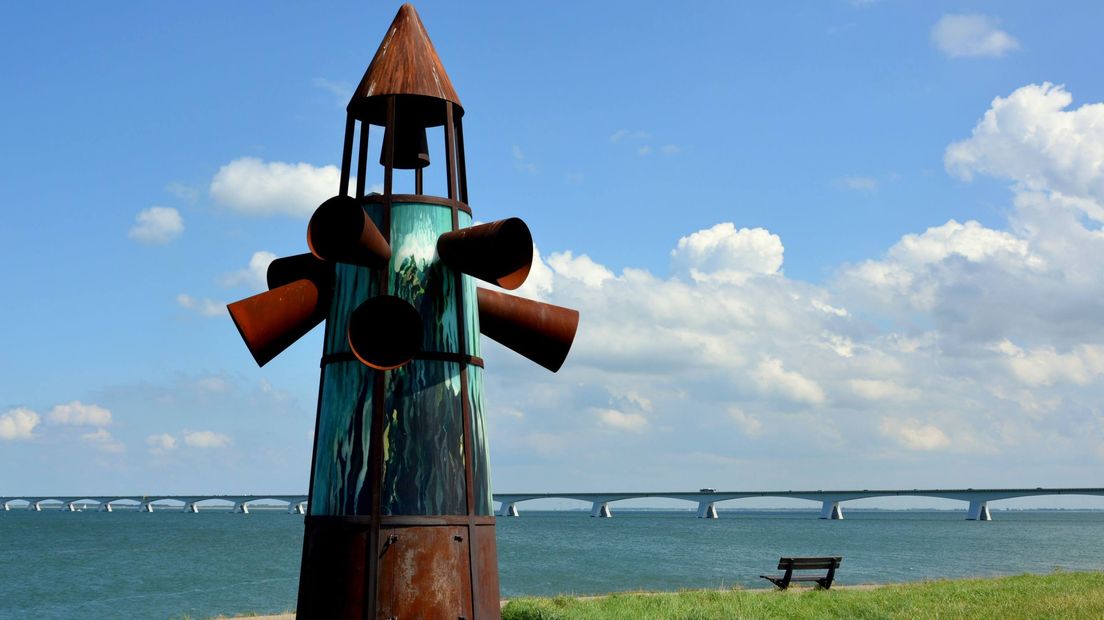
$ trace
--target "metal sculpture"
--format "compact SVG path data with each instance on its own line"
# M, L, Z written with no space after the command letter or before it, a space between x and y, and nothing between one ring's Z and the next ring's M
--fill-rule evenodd
M468 198L460 102L414 8L403 4L348 105L339 194L320 205L307 226L309 253L275 260L268 269L269 291L229 305L230 315L258 364L262 366L323 320L326 324L312 468L297 611L300 618L499 618L499 594L495 535L484 423L480 332L555 372L564 362L578 325L578 312L476 287L474 277L511 290L523 284L532 263L532 240L527 226L516 217L473 227ZM423 169L431 163L425 129L443 126L447 197L423 195ZM365 194L369 127L384 128L380 159L384 178L383 194ZM395 170L413 170L414 194L393 194ZM349 193L355 135L358 139L355 192Z

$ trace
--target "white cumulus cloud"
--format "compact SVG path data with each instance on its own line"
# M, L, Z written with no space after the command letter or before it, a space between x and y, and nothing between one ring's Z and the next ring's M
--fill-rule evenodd
M1104 103L1085 104L1075 109L1068 109L1074 98L1064 87L1045 83L1023 86L1006 97L996 97L982 118L973 129L971 137L948 145L944 158L947 171L968 181L976 172L1012 180L1032 190L1057 192L1065 196L1087 198L1099 203L1104 202ZM1104 212L1089 207L1085 213L1098 221L1104 221Z
M83 426L106 426L112 424L112 414L108 409L92 404L85 404L79 401L73 401L69 403L55 406L48 415L48 421L53 424Z
M39 423L40 417L35 411L22 407L18 407L9 410L0 416L0 440L22 440L32 438L34 430Z
M547 263L556 274L562 277L579 281L590 287L600 287L603 282L614 277L613 273L607 268L595 262L585 254L575 257L571 251L559 253L554 253L549 256Z
M747 274L775 274L782 268L784 249L779 237L762 228L746 228L736 229L732 222L724 222L681 238L671 254L676 266L686 270L696 280L739 278Z
M814 381L797 372L785 370L782 360L774 359L764 359L756 368L754 376L760 387L765 391L774 393L785 399L813 404L823 403L826 399L823 389Z
M1019 42L1011 35L997 27L997 21L989 16L973 14L948 14L942 16L931 30L931 38L936 47L949 57L1000 57L1020 47Z
M340 177L340 170L335 165L317 166L306 163L267 162L251 157L243 157L221 167L210 183L209 191L215 201L237 212L253 216L286 215L308 218L322 202L338 193Z
M136 241L147 244L161 245L166 244L180 236L184 230L183 218L175 208L159 206L153 206L138 213L135 219L135 223L128 233L128 237Z

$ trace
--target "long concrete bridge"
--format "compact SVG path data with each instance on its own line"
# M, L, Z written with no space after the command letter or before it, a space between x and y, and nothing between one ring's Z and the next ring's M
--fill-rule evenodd
M160 510L182 509L186 512L199 513L200 503L215 500L232 503L234 513L248 514L250 504L261 502L287 503L288 513L305 514L306 495L157 495L139 496L117 495L95 496L63 496L59 495L39 496L0 496L0 511L10 511L14 502L26 502L26 508L33 511L41 511L44 506L72 512L78 511L85 506L96 505L98 511L112 512L115 505L121 506L134 507L143 512L153 512L155 507Z
M1104 496L1104 488L1037 488L1030 489L953 489L788 491L718 491L705 489L694 492L623 492L537 493L495 493L492 498L500 504L497 515L518 517L517 503L540 499L570 499L591 503L591 517L611 517L610 504L618 501L641 498L656 498L683 500L697 505L698 518L718 519L717 504L747 498L789 498L820 502L820 519L844 519L841 502L869 498L904 496L941 498L967 502L966 519L991 521L988 503L994 501L1035 496L1075 495L1086 496ZM141 496L115 495L93 496L0 496L0 511L10 511L16 503L25 502L27 510L40 511L44 508L74 511L93 505L100 511L111 512L114 506L133 508L146 512L176 509L194 513L199 512L201 503L217 501L232 507L235 513L248 513L250 504L262 502L286 503L289 513L306 514L307 495L275 495L151 495Z
M493 499L501 504L496 514L500 516L518 516L517 504L535 499L570 499L592 503L591 517L611 517L610 504L617 501L640 498L658 498L683 500L697 504L697 517L718 519L716 507L718 503L748 498L790 498L820 502L820 519L844 519L841 502L867 498L906 496L941 498L968 502L967 520L991 521L988 502L1025 497L1063 495L1104 496L1104 488L967 489L860 490L806 491L719 491L704 489L697 492L641 492L607 493L496 493Z

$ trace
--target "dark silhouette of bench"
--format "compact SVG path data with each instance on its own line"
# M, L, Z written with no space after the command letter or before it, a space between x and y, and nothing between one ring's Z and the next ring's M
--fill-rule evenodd
M799 557L791 558L781 557L778 564L778 570L785 570L784 575L778 576L759 575L760 577L770 581L781 590L786 590L792 582L814 582L823 589L829 589L834 579L835 570L841 565L842 557ZM807 576L793 576L794 571L801 570L828 570L823 577Z

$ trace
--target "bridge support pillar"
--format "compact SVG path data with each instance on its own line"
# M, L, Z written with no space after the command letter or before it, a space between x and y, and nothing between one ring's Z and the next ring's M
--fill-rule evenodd
M235 505L233 512L237 514L249 514L249 510L248 505L244 502L240 502Z
M992 519L986 501L971 500L969 504L967 519L968 520L991 521Z
M822 503L822 508L819 519L841 520L844 518L843 513L838 501L833 501L827 500Z
M28 510L39 512L41 511L41 507L39 502L30 502L28 505Z
M697 514L698 518L717 519L718 515L715 506L714 502L699 501Z
M198 507L196 502L187 502L184 508L184 512L189 513L198 513L199 511Z
M518 511L515 504L511 502L503 502L498 516L509 517L518 517L519 515Z
M592 506L591 517L609 518L613 517L608 507L608 503L606 502L595 501Z

